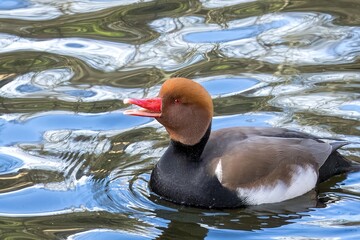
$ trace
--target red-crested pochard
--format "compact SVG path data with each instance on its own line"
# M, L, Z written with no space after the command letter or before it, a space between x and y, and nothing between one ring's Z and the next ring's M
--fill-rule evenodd
M349 170L351 163L339 154L336 150L347 143L343 142L326 143L312 135L282 128L260 127L239 127L227 128L211 132L211 126L213 114L213 104L210 95L200 84L185 78L173 78L166 81L162 86L158 97L149 99L125 99L124 103L134 104L142 107L137 110L126 110L124 114L154 118L165 127L170 136L170 144L166 151L157 163L151 174L150 185L151 190L169 201L182 204L210 208L229 208L279 202L297 197L306 193L314 188L317 183L324 181L333 176Z

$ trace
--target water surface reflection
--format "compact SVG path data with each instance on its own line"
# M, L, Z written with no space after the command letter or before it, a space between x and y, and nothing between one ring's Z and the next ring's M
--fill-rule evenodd
M359 2L354 0L329 1L264 1L248 0L226 1L211 0L165 1L135 1L79 0L49 1L6 0L0 3L0 239L213 239L228 238L265 239L357 239L359 235L360 174L355 172L335 177L319 186L316 190L298 198L278 204L256 206L244 209L197 209L176 205L163 200L149 191L148 183L151 170L166 148L169 140L165 131L154 119L127 117L122 112L128 108L121 101L128 97L151 97L156 95L163 81L172 76L189 77L203 85L211 94L215 108L213 129L235 126L275 126L292 128L325 137L340 138L353 142L342 149L341 153L354 161L360 162L359 40L360 34Z

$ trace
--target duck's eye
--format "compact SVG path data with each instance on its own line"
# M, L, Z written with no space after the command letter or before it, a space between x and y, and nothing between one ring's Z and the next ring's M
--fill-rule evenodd
M175 98L174 103L180 103L182 102L178 99L176 99Z

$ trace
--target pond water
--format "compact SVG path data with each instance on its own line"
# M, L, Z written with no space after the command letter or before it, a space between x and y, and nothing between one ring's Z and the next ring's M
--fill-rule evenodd
M212 95L215 108L214 129L232 126L276 126L296 129L323 137L341 138L354 143L342 148L341 153L351 160L360 162L360 0L317 1L195 0L182 1L176 0L159 1L143 0L0 0L0 239L241 239L360 239L360 171L334 177L320 185L317 190L295 199L282 203L256 206L244 209L218 210L199 209L175 205L160 199L149 191L148 183L151 170L166 148L168 137L163 127L152 119L126 116L122 112L130 107L122 103L123 98L155 96L164 80L174 76L189 77L202 84Z

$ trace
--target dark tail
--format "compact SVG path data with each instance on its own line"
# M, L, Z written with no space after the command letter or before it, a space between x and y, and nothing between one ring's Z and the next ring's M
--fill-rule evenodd
M360 165L358 164L353 163L347 159L338 152L334 151L328 158L319 170L319 178L318 182L322 182L325 181L331 177L335 175L341 174L344 173L358 169L360 169Z

